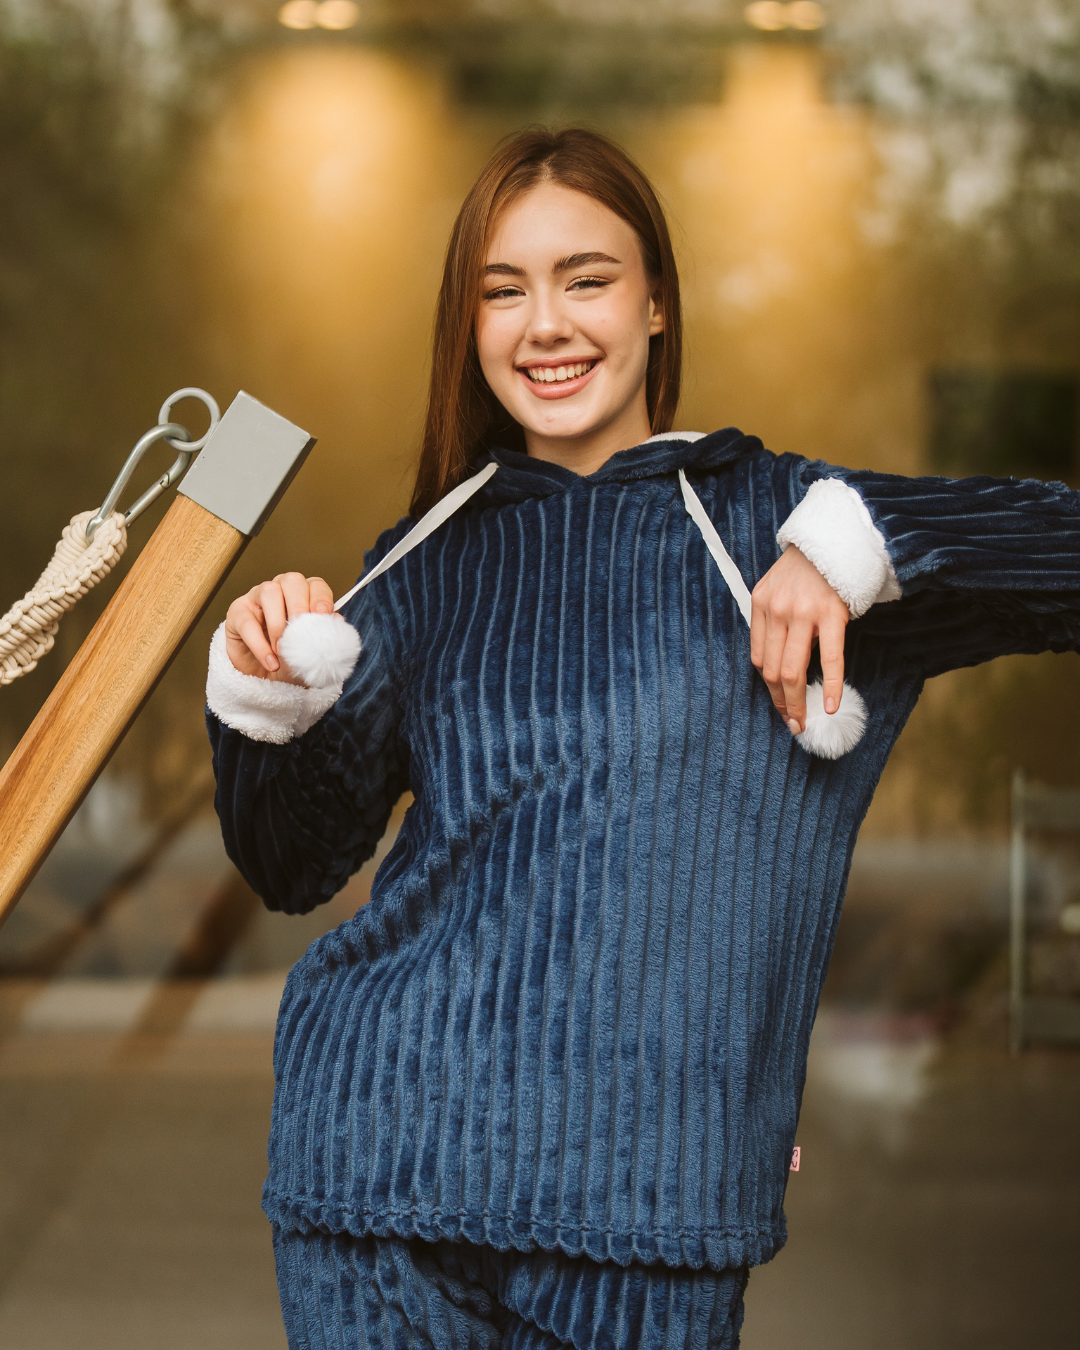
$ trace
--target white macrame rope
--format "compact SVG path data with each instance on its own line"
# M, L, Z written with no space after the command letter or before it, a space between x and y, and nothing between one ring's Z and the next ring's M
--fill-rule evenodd
M124 513L116 512L101 523L89 544L85 538L86 525L96 512L92 510L77 514L64 530L49 564L33 588L0 619L0 687L35 669L37 663L53 646L60 619L75 603L108 574L125 550L127 542Z

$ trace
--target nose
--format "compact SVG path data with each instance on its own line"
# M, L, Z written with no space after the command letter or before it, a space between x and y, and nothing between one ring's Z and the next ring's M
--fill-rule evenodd
M573 336L574 328L569 316L559 303L559 297L546 290L542 290L533 296L525 336L527 341L546 348L570 341Z

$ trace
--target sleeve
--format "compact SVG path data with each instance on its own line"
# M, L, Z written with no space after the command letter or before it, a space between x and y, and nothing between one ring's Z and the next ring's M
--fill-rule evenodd
M228 657L224 622L214 633L210 649L206 691L208 712L227 727L237 730L250 739L278 744L284 744L307 731L337 702L343 691L344 680L315 687L273 681L240 673Z
M394 805L408 786L408 755L401 731L401 692L396 661L372 587L360 593L344 612L361 637L361 654L354 670L330 708L320 707L335 690L303 690L243 676L260 687L248 697L271 699L271 706L224 710L232 726L208 706L207 719L217 785L215 801L227 854L269 908L299 915L330 899L375 851ZM248 715L247 734L239 727Z
M1080 650L1080 494L1061 483L982 477L955 480L937 477L908 478L803 461L799 470L804 495L780 530L778 544L796 543L849 604L863 631L892 641L929 676L1004 654Z

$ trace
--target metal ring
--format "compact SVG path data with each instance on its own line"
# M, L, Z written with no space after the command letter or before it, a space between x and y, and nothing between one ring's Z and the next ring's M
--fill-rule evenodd
M215 429L221 417L219 406L211 394L197 387L185 387L173 393L162 406L159 414L158 425L163 426L170 422L170 414L174 404L185 398L194 398L203 402L210 414L210 426L201 438L187 442L177 441L165 436L166 443L178 450L194 452L202 448Z

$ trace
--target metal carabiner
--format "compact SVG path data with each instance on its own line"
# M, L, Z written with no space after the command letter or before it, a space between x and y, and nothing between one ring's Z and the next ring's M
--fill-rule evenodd
M169 470L139 498L125 514L125 524L130 525L165 491L183 476L195 454L200 450L220 421L220 410L214 397L200 389L185 388L174 393L163 405L159 415L159 424L141 437L129 455L102 505L86 526L85 536L88 543L100 525L112 514L123 491L146 451L158 441L164 440L180 452ZM206 433L195 441L185 427L168 419L173 404L186 397L195 397L204 402L210 414L210 425Z

